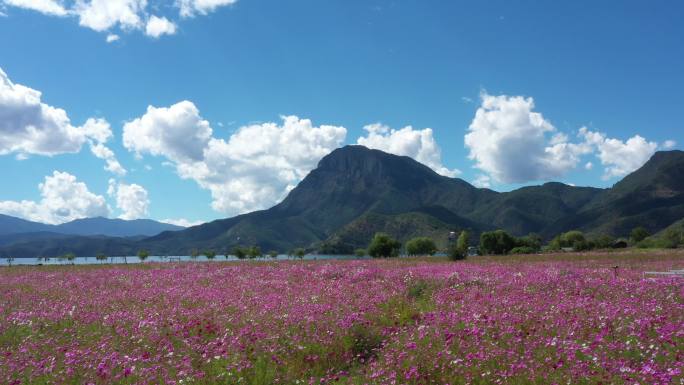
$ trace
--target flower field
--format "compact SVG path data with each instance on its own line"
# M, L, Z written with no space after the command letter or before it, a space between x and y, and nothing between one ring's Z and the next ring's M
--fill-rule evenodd
M590 256L531 258L482 258L459 263L421 259L243 263L227 262L125 265L0 268L0 383L9 384L453 384L684 384L684 279L671 277L647 278L642 272L684 267L682 253L654 255Z

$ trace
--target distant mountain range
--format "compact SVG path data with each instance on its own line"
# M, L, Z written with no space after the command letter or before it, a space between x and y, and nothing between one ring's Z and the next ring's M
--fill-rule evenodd
M6 215L0 214L0 246L23 242L36 242L57 239L73 238L75 236L119 237L123 238L128 237L140 239L158 234L164 231L175 231L184 229L184 227L163 223L147 219L130 220L112 219L100 217L79 219L59 225L53 225L34 222Z
M359 146L347 146L334 151L322 159L314 170L280 203L272 208L208 223L179 231L168 231L142 239L75 237L55 239L27 240L0 247L0 255L26 256L57 255L67 250L83 256L101 252L111 255L133 254L142 247L160 255L184 255L195 249L223 252L237 246L259 245L264 250L286 251L298 246L326 253L347 253L359 247L365 247L375 232L384 231L404 241L414 236L423 235L433 237L443 246L450 231L471 230L475 238L481 231L502 228L516 235L537 233L548 239L561 232L576 229L592 234L627 236L633 227L642 226L655 233L684 218L684 151L658 152L642 167L609 189L571 186L553 182L502 193L475 187L460 179L444 177L411 158L393 155Z

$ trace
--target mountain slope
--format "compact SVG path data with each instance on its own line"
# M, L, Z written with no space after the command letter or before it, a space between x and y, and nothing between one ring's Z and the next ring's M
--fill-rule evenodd
M684 154L680 151L659 152L639 170L629 175L610 189L571 186L555 183L527 187L504 193L477 188L460 179L444 177L411 158L393 155L359 146L347 146L336 150L323 158L315 169L279 204L271 208L205 224L180 231L166 232L138 241L116 238L91 238L47 239L18 249L14 245L0 248L0 255L9 253L18 256L31 253L31 247L48 254L73 246L77 254L101 252L112 254L145 248L158 255L189 254L192 249L225 252L236 246L259 245L265 251L274 249L282 252L297 247L329 252L349 252L355 248L366 246L375 232L384 231L403 241L413 236L429 235L443 245L449 232L469 229L476 237L481 231L502 228L516 235L536 232L548 239L561 232L577 229L596 234L604 233L616 236L627 236L633 227L644 226L653 234L684 217Z
M56 231L64 234L81 235L103 235L115 237L146 236L153 236L165 231L176 231L184 229L183 227L147 219L127 220L97 217L95 218L89 218L79 219L56 226Z
M549 236L573 228L596 234L602 233L620 236L628 235L632 228L643 225L652 233L658 232L684 216L684 151L675 151L656 152L646 164L617 183L610 189L605 190L574 215L569 215L558 220L547 228L543 234Z
M54 226L30 221L6 215L0 213L0 235L37 232L47 232L54 231Z

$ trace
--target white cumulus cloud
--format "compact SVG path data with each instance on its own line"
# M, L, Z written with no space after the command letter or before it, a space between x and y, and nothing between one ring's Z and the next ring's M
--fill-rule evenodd
M41 100L41 92L26 86L12 82L2 69L0 69L0 155L15 153L25 155L31 154L51 156L59 154L79 152L83 144L91 140L100 143L107 141L112 135L109 125L103 119L88 119L83 126L73 126L65 110L48 105Z
M122 212L119 217L120 219L129 220L138 219L147 217L150 203L147 190L143 187L137 184L127 184L123 182L117 182L113 179L109 179L108 195L115 198L117 207Z
M650 142L639 135L634 136L625 141L613 138L609 138L603 133L590 131L587 127L582 127L579 133L580 137L584 138L586 143L596 148L598 157L605 168L603 178L608 179L615 177L620 177L630 173L641 167L654 154L658 147L657 142Z
M107 32L106 42L111 43L121 38L116 32L123 32L140 31L155 39L165 35L172 35L176 33L177 24L173 19L192 17L199 15L205 15L216 10L217 8L234 4L238 0L171 0L152 2L145 0L0 0L0 7L13 7L31 10L50 16L54 16L77 19L80 26L99 32ZM150 8L155 11L162 9L178 9L178 15L159 16L152 14Z
M672 140L666 140L663 144L663 148L666 149L671 149L675 147L676 147L677 144L676 141Z
M377 123L363 127L368 135L357 138L357 144L398 155L408 156L428 166L440 174L446 176L453 177L460 174L460 171L456 169L449 169L442 164L441 155L441 149L434 139L432 129L428 128L417 130L409 126L397 130L381 124Z
M188 227L197 226L202 224L206 222L200 220L194 221L182 218L178 218L180 219L163 219L159 221L161 222L183 227Z
M68 12L62 5L61 2L53 0L4 0L4 4L16 7L40 12L48 15L59 16L66 16Z
M475 166L499 182L508 183L522 183L530 181L546 180L562 176L570 170L574 169L580 161L580 156L589 153L590 149L587 145L569 143L566 134L558 133L555 127L538 112L534 112L534 99L520 96L494 96L484 93L482 97L482 104L478 109L465 137L465 144L469 151L469 158L476 162Z
M163 35L172 35L176 33L176 25L165 17L158 17L153 15L148 19L145 30L146 35L154 38L158 38Z
M231 5L237 2L237 0L177 0L177 4L180 9L180 13L181 17L191 17L197 14L205 15L216 10L219 7Z
M65 172L54 171L51 176L46 176L44 182L39 185L41 200L37 202L28 200L16 201L0 201L0 213L43 223L58 224L81 218L101 216L106 217L109 213L105 198L89 191L85 183L77 181L77 177Z
M324 156L342 144L346 136L346 128L327 125L316 126L309 120L291 116L282 117L282 123L262 123L241 127L227 139L214 137L209 123L201 117L197 108L192 102L184 101L166 108L149 107L144 115L124 125L124 146L139 155L148 154L164 156L181 178L194 180L201 187L210 191L212 195L212 206L216 211L228 214L238 214L268 207L280 201L317 163Z

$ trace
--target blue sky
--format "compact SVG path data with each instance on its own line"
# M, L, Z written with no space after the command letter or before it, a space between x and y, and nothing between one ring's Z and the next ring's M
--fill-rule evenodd
M0 124L7 140L0 142L0 169L5 182L0 194L0 212L53 223L98 212L114 217L204 221L274 204L314 165L324 151L342 144L363 143L418 159L441 172L501 191L553 179L577 185L608 186L642 163L656 150L679 148L684 141L683 120L684 5L677 1L532 2L488 1L310 1L216 0L210 9L186 0L185 15L175 2L115 0L139 18L99 16L96 2L88 2L90 15L69 1L56 2L58 11L32 6L31 1L0 0L0 67L17 94L17 84L42 92L40 103L64 110L75 129L81 129L89 118L105 119L112 136L101 142L86 134L74 142L77 150L36 150L8 133L27 128ZM108 147L127 174L121 175L104 170L105 160L95 157L89 147L99 144ZM253 144L261 150L245 149L257 140L279 140L279 147L290 147L283 137L304 144L297 154L273 152L271 145ZM0 100L0 115L19 125L26 111ZM183 135L196 135L204 120L210 126L195 148L183 145ZM68 185L58 194L41 193L38 183ZM177 114L188 117L187 126L161 124ZM152 17L165 21L158 29L150 29ZM131 125L148 113L149 105L162 109ZM159 136L176 129L173 140ZM122 138L128 122L129 144ZM211 156L198 154L211 147ZM299 117L286 124L285 116ZM240 156L261 160L230 159Z

